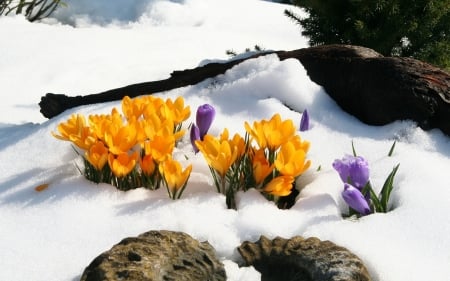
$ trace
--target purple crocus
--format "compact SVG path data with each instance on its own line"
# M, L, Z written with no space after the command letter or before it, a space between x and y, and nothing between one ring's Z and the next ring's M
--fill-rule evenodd
M368 203L363 195L359 189L345 182L344 186L344 190L342 193L342 197L349 207L353 209L362 215L367 215L371 213L371 210Z
M198 127L194 124L192 124L190 132L190 140L195 153L198 153L199 151L199 150L195 143L196 140L200 140L200 132Z
M343 159L339 160L339 159L335 160L332 165L334 169L338 172L341 179L344 183L351 183L355 187L361 191L364 187L369 181L369 170L368 163L363 157L346 155Z
M305 109L303 112L300 123L300 131L305 131L309 130L309 115L307 110Z
M214 107L208 104L204 104L204 105L199 106L196 113L196 124L199 130L200 138L201 139L203 139L204 135L206 135L214 119L215 115L215 111Z

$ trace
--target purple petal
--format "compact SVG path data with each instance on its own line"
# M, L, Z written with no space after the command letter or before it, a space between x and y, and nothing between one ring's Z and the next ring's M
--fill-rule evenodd
M305 109L303 112L300 123L300 131L305 131L309 130L309 115L307 110Z
M215 115L215 111L214 107L208 104L204 104L204 105L199 106L196 113L196 124L198 127L200 134L200 138L203 139L203 136L206 135L214 119Z
M196 153L200 152L195 143L196 140L200 140L200 135L199 128L194 124L192 124L190 132L190 140L195 153Z
M346 162L345 158L341 159L343 160L336 159L332 164L333 168L337 171L341 179L344 183L348 182L348 180L350 176L349 171L349 167Z
M362 190L369 180L370 173L368 163L363 157L357 156L358 157L346 155L343 159L339 160L339 159L335 160L332 165L334 169L338 172L341 179L344 183L350 183L360 190Z
M344 186L344 191L342 192L342 196L344 200L348 205L350 207L359 213L363 215L367 215L371 213L371 211L368 203L363 195L360 191L360 190L353 186L349 184L345 183Z

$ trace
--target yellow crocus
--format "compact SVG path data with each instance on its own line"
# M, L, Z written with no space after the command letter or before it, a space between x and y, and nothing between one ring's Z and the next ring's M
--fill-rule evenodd
M92 145L88 151L86 151L85 156L86 160L95 167L98 171L102 170L104 166L108 160L108 149L104 144L103 142L99 141L96 142L96 143Z
M161 111L162 107L165 103L163 99L159 98L160 97L147 96L146 98L145 107L143 111L143 116L146 120L147 119L152 115L156 114L157 117L161 119L165 119L166 118L161 118Z
M135 152L130 155L127 153L122 153L118 155L113 155L115 154L110 153L108 157L108 163L111 170L116 177L120 178L125 176L129 174L134 168L137 162L138 158L138 154L139 153Z
M168 127L162 130L149 141L145 142L144 146L145 154L147 155L151 155L154 160L159 163L165 161L172 153L174 149L175 145L175 138L173 134Z
M298 150L303 150L306 154L309 150L310 146L310 142L306 141L303 141L299 135L296 135L289 140L289 141L294 144L295 149Z
M294 180L295 180L294 177L290 176L279 176L274 178L266 185L265 186L263 190L267 193L271 194L275 196L286 196L290 194L292 189Z
M245 140L238 134L236 133L231 140L230 138L229 140L229 132L227 128L226 127L220 136L220 141L229 141L232 148L235 149L236 149L238 157L242 156L245 152L246 146Z
M265 155L264 149L259 148L261 149L254 150L254 151L251 157L252 165L253 177L256 183L256 187L263 183L264 180L273 172L274 166L273 164L271 165Z
M280 116L277 112L270 120L263 120L259 122L254 122L253 128L245 121L245 129L250 135L257 143L260 148L267 147L269 150L274 151L279 148L280 145L288 141L295 133L295 127L291 119L286 120L282 121Z
M85 119L83 115L79 114L72 114L69 119L65 122L58 124L57 129L60 135L57 134L53 132L52 133L53 136L61 140L69 141L70 139L70 135L76 135L80 134L80 132L85 125Z
M139 120L143 113L146 108L146 107L151 100L147 96L137 97L132 99L128 96L125 96L122 100L121 107L122 105L122 111L127 120Z
M207 134L205 135L203 140L196 140L195 143L198 148L203 155L207 162L209 166L213 168L223 179L231 166L236 160L238 156L238 149L228 140L221 140Z
M142 171L145 175L150 176L154 173L156 165L151 155L145 155L141 158L140 162L140 166Z
M165 116L173 121L175 125L176 126L184 121L189 118L191 112L189 106L185 106L183 97L179 96L174 102L170 98L166 100L165 105L163 108L164 114Z
M61 123L56 127L60 135L52 132L53 136L61 140L70 141L83 150L88 150L95 143L97 139L94 133L90 127L86 126L86 122L84 116L80 114L74 114L66 121L68 122Z
M297 148L294 142L290 141L282 145L278 153L274 162L276 169L283 175L289 176L296 177L300 175L309 168L311 163L310 160L306 160L306 152L301 148Z
M178 199L180 197L183 190L186 185L191 173L192 169L192 165L189 165L183 172L181 165L178 161L171 159L173 158L169 158L159 165L159 169L160 173L163 177L167 187L169 194L170 198L174 199Z
M126 153L132 149L137 143L137 133L136 128L133 124L129 124L125 125L121 123L111 123L105 127L104 140L110 151L112 153L117 155L122 153Z
M140 119L142 120L130 120L129 123L133 125L135 127L136 131L136 142L142 145L143 145L144 141L148 140L147 139L147 136L145 130L146 126L148 126L148 122L144 119Z
M245 122L244 127L245 125L245 129L254 141L255 140L260 148L266 148L267 146L267 141L264 132L263 128L263 124L264 120L260 122L254 122L252 128L248 122Z
M144 129L145 134L148 139L153 139L155 135L168 132L172 134L174 129L174 124L172 120L170 119L162 119L157 113L153 113L146 116L145 120ZM183 131L182 133L175 135L176 139L181 138L184 133Z

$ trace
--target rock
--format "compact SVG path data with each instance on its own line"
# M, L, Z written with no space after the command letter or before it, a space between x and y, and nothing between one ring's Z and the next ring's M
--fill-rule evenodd
M272 240L262 236L257 242L244 242L238 249L247 266L254 266L262 275L262 281L274 281L278 280L291 281L370 281L371 279L365 266L359 258L348 250L329 241L322 241L317 238L311 238L305 239L299 236L288 239L278 237Z
M412 120L417 122L419 126L426 130L437 128L441 129L445 134L450 135L450 83L450 74L443 70L421 61L410 58L398 57L384 57L370 49L355 46L341 45L325 45L304 50L300 49L295 56L304 66L311 80L324 87L327 93L346 111L369 125L384 125L397 120Z
M214 248L207 242L200 242L185 233L166 231L150 231L142 234L137 237L126 238L109 250L97 256L84 271L80 281L110 281L114 280L153 281L166 281L170 280L177 281L196 281L200 280L217 281L221 281L226 280L226 274L223 264L216 258Z

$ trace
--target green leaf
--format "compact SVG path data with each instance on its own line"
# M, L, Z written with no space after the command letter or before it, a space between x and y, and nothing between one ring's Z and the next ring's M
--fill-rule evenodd
M392 145L389 151L388 156L389 157L391 157L394 151L395 146L396 144L396 140L395 140Z
M371 185L370 180L364 187L362 190L362 194L366 197L366 194L370 193L371 205L370 207L375 211L380 213L381 207L382 209L381 204L378 198Z
M400 164L397 164L387 178L380 193L380 201L382 206L385 212L389 211L387 209L389 200L393 187L393 183L395 175L398 169Z
M356 157L357 157L357 154L354 146L353 139L351 143L352 144L352 148L353 156Z

